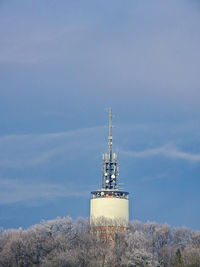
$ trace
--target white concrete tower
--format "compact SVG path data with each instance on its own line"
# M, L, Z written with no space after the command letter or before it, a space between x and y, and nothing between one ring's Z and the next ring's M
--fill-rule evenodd
M108 149L108 153L103 153L103 170L102 185L101 189L91 192L92 196L90 203L90 222L91 226L95 226L99 227L105 226L118 227L122 229L128 227L129 217L129 207L128 192L118 189L118 169L117 154L112 152L112 139L113 141L112 132L112 110L113 109L109 108L109 126Z

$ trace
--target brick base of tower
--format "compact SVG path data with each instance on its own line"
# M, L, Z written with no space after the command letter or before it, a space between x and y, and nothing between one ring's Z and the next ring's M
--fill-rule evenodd
M101 240L105 242L113 243L114 245L115 238L117 233L123 232L128 230L128 227L116 226L91 226L91 230L92 234L96 236Z

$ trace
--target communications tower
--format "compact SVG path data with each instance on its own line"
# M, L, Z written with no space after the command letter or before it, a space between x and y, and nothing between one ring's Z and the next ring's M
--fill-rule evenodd
M91 192L92 196L90 203L90 222L91 226L104 226L119 227L122 229L128 227L129 217L129 207L128 192L121 190L118 186L118 180L119 176L118 167L117 154L112 152L112 143L113 139L112 132L112 110L113 109L109 108L109 125L108 148L108 153L103 153L102 184L101 189Z

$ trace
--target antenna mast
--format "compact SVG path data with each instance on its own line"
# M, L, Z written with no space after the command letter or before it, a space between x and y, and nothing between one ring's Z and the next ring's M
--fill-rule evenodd
M109 135L108 140L109 138L109 144L108 142L109 146L109 158L111 162L112 160L112 108L109 108Z

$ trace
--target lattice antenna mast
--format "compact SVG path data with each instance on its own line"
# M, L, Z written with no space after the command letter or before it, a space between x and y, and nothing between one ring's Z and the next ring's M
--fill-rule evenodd
M103 154L103 172L102 185L102 189L105 189L114 190L118 189L117 184L118 175L118 171L117 154L112 152L112 139L113 141L112 132L112 110L113 109L109 108L109 129L108 144L109 148L108 153Z

